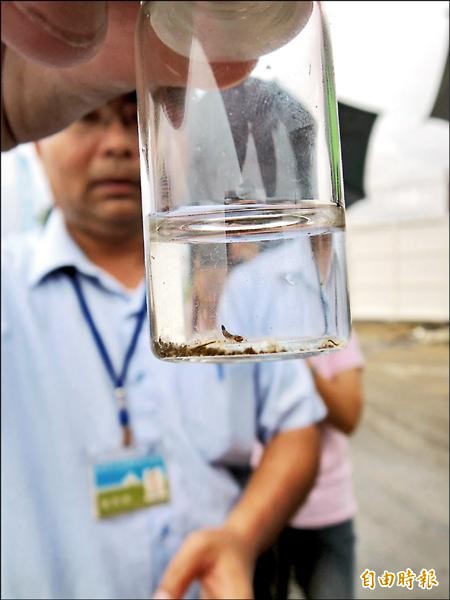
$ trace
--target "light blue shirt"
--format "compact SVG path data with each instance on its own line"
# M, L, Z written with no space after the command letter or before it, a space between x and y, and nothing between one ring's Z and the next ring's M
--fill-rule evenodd
M226 465L247 465L256 437L265 442L278 431L308 425L324 418L325 408L313 389L312 379L301 361L291 361L228 365L174 364L161 362L151 354L147 322L142 332L129 369L126 385L132 428L137 443L162 441L170 479L171 499L169 503L102 521L93 518L88 473L89 456L119 447L121 438L112 384L95 345L68 277L57 269L68 264L76 266L91 311L117 372L121 367L143 297L144 285L131 294L113 278L90 262L68 235L60 213L55 210L45 228L6 243L2 263L2 588L4 598L150 598L168 562L190 530L220 524L238 498L239 488Z

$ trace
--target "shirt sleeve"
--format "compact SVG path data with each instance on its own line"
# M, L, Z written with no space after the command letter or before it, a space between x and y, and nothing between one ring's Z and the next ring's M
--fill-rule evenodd
M257 364L257 383L256 387L258 412L257 427L258 439L265 444L276 434L282 431L310 426L324 419L326 415L326 409L324 404L314 387L312 377L305 363L300 360L287 360L261 363Z
M312 365L323 378L331 379L337 374L346 370L364 367L365 363L361 348L356 333L353 331L348 344L345 348L331 353L311 357L310 361Z

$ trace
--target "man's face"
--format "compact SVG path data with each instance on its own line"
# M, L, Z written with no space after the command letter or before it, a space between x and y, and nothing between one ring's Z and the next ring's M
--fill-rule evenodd
M113 239L133 236L142 232L136 108L135 94L129 94L113 101L87 115L63 131L38 143L37 149L48 177L56 205L60 207L69 226L89 235Z

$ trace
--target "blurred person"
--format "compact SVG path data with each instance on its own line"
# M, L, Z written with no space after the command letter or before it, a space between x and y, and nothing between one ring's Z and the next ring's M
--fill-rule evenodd
M134 59L129 49L132 45L132 40L137 3L125 2L85 2L24 3L2 2L2 150L11 148L23 141L37 139L60 130L118 94L134 88ZM32 394L31 387L53 387L42 378L49 366L47 356L37 343L22 336L22 341L32 341L30 347L40 359L36 374L30 365L24 367L25 377L18 376L17 383L25 387L28 394ZM71 321L66 322L58 308L65 305L62 298L57 307L46 301L36 302L37 306L15 305L5 292L5 305L11 304L17 314L22 309L40 309L41 325L48 335L57 333L44 305L48 304L50 312L60 316L60 321L65 323L65 328L70 326ZM105 265L104 252L99 252L83 232L81 238L75 234L77 247L82 243L88 245L82 248L82 262L85 257L97 267L91 270L92 265L84 265L87 270L85 275L98 276L97 266L108 272L109 264ZM49 447L53 438L46 435L58 420L57 415L43 418L39 411L40 405L29 403L24 409L25 422L29 421L31 408L39 412L33 415L38 437L44 439ZM76 567L63 571L67 564L58 558L60 554L55 548L52 556L56 572L42 575L49 587L58 587L60 575L73 582ZM245 77L252 65L245 63L224 69L220 83L225 85ZM127 287L136 279L133 268L128 272L125 261L119 261L111 274ZM53 514L49 511L41 527L45 527L46 533L53 536L55 542L60 542L57 530L53 531L49 524L63 522L61 511L65 511L65 506ZM164 73L154 72L154 82L164 85L176 85L183 84L185 73L182 68L177 74L181 79L173 80L174 71ZM46 563L46 545L26 538L25 543L36 561ZM39 463L39 458L33 454L32 426L28 436L15 434L20 428L9 429L14 444L22 445L27 438L30 448L30 457ZM43 478L38 477L39 469L33 472L33 488L40 491L46 487L42 479L51 479L51 467L47 465L42 471ZM11 460L8 466L18 479L20 489L27 492L27 477L21 475L21 463L16 470L15 460ZM122 419L123 440L127 445L132 443L133 434L126 419ZM20 526L28 533L38 528L33 518L24 517ZM19 336L15 332L11 337L11 321L2 328L5 338L16 343ZM26 256L26 252L13 263L15 268L25 270ZM196 561L188 576L206 574ZM59 274L55 280L73 277L73 270L69 269ZM72 517L69 521L73 532L83 531L77 527L77 519ZM70 468L65 467L60 470L59 476L64 483ZM31 586L36 594L32 573L22 583ZM50 269L36 285L52 280ZM24 495L17 494L13 500L20 506L24 501ZM200 544L197 536L194 551L204 550L205 544ZM214 544L209 543L207 555L208 560L214 553ZM180 570L178 561L175 570L187 579L186 568ZM50 223L58 220L58 214L54 212L47 227L56 227ZM24 558L24 564L31 564L19 551L16 565ZM219 380L228 380L223 374L229 371L218 369ZM32 241L28 243L29 254L34 258L34 246ZM80 416L74 408L72 425ZM155 37L155 56L161 50ZM51 247L47 258L58 256ZM90 549L90 543L85 543L82 547L85 552ZM122 572L118 567L115 572L119 581ZM96 570L94 561L90 566L92 575ZM108 277L100 283L107 289ZM62 232L70 238L75 231ZM72 392L77 392L79 376ZM13 276L11 285L20 283ZM18 400L15 407L20 413L21 408ZM133 249L134 261L137 267L137 256ZM119 187L124 183L116 181L113 185ZM47 420L48 431L41 422ZM58 451L65 448L64 444L58 445ZM116 244L110 243L108 253ZM213 583L215 578L209 577L209 584ZM32 325L32 319L27 319L28 326ZM63 398L68 391L61 389ZM195 555L191 544L190 556ZM56 371L52 378L62 375ZM67 435L65 441L71 440L71 435ZM49 285L53 292L54 281ZM8 409L7 416L11 419L11 413ZM265 381L273 381L269 375ZM267 427L262 429L267 436ZM17 455L9 455L16 460ZM107 6L110 14L107 19ZM208 372L206 366L202 373ZM69 493L67 498L74 499ZM87 535L86 541L92 542ZM270 371L269 366L263 371ZM121 252L126 245L120 247Z
M327 417L320 426L321 452L319 472L316 482L290 523L280 535L275 546L259 559L255 573L255 595L256 599L272 598L284 600L288 597L289 583L292 571L296 582L301 588L307 599L354 599L355 537L353 520L356 510L356 504L352 488L351 466L347 438L355 429L360 418L363 403L362 372L364 360L356 333L353 331L349 344L345 348L330 354L311 357L306 360L313 374L316 387L328 409ZM260 446L255 449L252 461L257 465L261 450Z
M28 231L42 221L51 204L48 186L35 152L33 144L22 144L12 151L2 155L1 166L1 238L17 233Z
M318 478L304 505L288 530L283 533L275 550L261 557L257 564L255 580L255 594L257 599L272 598L271 589L278 588L276 600L287 598L287 586L292 565L295 570L296 577L308 599L353 598L354 541L353 520L355 505L352 492L351 471L345 435L351 433L359 420L362 402L361 373L363 358L354 333L348 346L338 349L334 353L316 356L306 360L313 370L316 387L328 408L328 416L321 426L321 457ZM276 330L287 337L297 330L313 335L320 331L330 331L329 344L334 345L332 331L341 332L338 293L345 289L340 278L345 276L340 249L341 240L336 240L328 233L321 233L310 238L300 237L283 245L263 249L252 259L234 267L226 283L221 298L220 316L230 329L250 339L268 337ZM306 361L294 361L297 366L303 368ZM257 456L252 462L257 465ZM278 566L273 552L279 561Z
M279 84L254 77L250 77L238 85L201 96L189 106L185 129L191 151L188 156L187 188L194 203L214 208L215 202L222 203L218 190L227 190L223 203L232 211L243 206L246 211L250 205L260 209L266 206L295 206L295 202L286 200L294 188L296 197L311 200L318 197L316 175L316 123L308 109ZM335 286L335 276L319 278L315 266L313 239L318 236L289 237L287 228L277 238L261 230L260 237L250 236L248 242L241 233L239 243L229 243L220 256L206 243L197 252L203 270L215 271L214 281L208 272L208 291L197 304L202 312L215 318L217 312L229 332L237 333L246 340L271 340L278 335L286 337L313 333L322 327L324 309L322 305L332 293L323 282ZM198 316L198 328L207 330L216 324ZM335 248L329 247L320 252L324 260L334 258ZM294 279L301 265L301 285ZM201 125L214 120L214 129Z
M312 485L317 467L319 434L316 425L326 413L306 367L290 361L231 365L175 365L157 360L150 352L145 296L144 263L135 95L127 94L91 112L61 132L36 144L51 185L55 206L43 228L4 243L2 266L2 487L2 587L7 598L146 598L156 590L155 597L181 598L192 582L198 580L204 597L250 598L252 568L257 555L272 541ZM248 464L256 438L265 445L264 456L241 497L240 474ZM195 597L200 591L191 587L188 597Z
M321 453L319 474L312 490L287 529L282 533L274 550L269 551L258 560L255 578L256 599L275 597L279 600L287 599L290 570L294 568L297 581L308 598L353 598L354 545L353 518L356 508L352 491L351 470L346 437L358 424L362 405L362 370L364 361L357 338L354 332L347 346L331 354L323 354L295 363L302 370L307 363L313 373L316 389L327 406L328 416L320 425ZM346 293L345 253L342 239L319 227L309 235L296 237L278 244L253 244L251 256L235 257L221 291L219 315L232 332L238 332L247 339L270 339L274 331L288 338L299 331L307 338L317 336L318 332L339 338L344 337L349 317L343 311L347 305L341 295ZM317 144L315 120L305 107L281 87L255 78L249 78L239 85L223 91L215 98L202 97L197 119L204 118L205 112L222 102L227 116L223 123L224 135L232 135L236 149L237 161L218 161L224 151L206 128L195 127L201 140L197 145L203 152L218 157L211 165L197 149L190 184L199 200L206 202L214 195L207 183L221 182L220 189L227 189L228 180L238 179L234 170L239 168L247 186L259 182L249 195L263 203L283 198L283 181L278 176L278 162L290 164L292 180L298 182L301 198L318 198L315 158ZM252 462L257 465L262 446L257 445ZM203 171L206 167L218 169L212 178ZM247 94L253 98L251 104L244 101ZM246 178L246 170L251 170L252 176ZM245 114L241 106L250 107Z
M226 205L279 202L291 198L294 188L298 199L314 200L318 198L316 166L317 138L315 119L302 103L279 84L251 76L238 84L216 92L205 94L194 104L190 105L186 128L193 150L190 157L189 187L192 198L199 204L210 204L218 190L229 190L229 197L225 198ZM203 122L215 122L215 129L204 127Z

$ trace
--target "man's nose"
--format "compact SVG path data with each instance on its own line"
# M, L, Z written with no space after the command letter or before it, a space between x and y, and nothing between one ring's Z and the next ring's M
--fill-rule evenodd
M103 136L100 145L100 151L104 156L111 157L118 157L131 159L133 158L137 158L138 147L137 136L137 132L117 119L109 123L105 128Z

